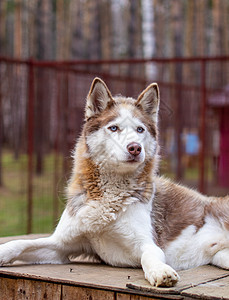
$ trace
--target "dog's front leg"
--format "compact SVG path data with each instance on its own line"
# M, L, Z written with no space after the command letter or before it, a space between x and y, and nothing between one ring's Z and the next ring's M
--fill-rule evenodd
M59 246L57 242L51 235L50 237L31 240L19 240L11 241L0 246L0 266L5 265L13 262L16 260L20 260L25 262L34 263L51 263L56 264L64 263L68 262L68 258Z
M78 218L70 216L67 210L65 210L57 227L54 233L49 237L30 240L19 240L11 241L0 246L0 266L8 264L13 262L16 260L20 260L26 262L43 264L47 263L56 264L60 264L69 262L68 256L73 255L77 256L83 253L83 250L89 248L86 241L82 237L82 233L80 230L78 222Z
M179 279L179 277L175 270L172 269L169 265L165 264L165 256L162 250L154 244L147 244L142 247L142 250L141 263L145 276L145 278L149 281L151 285L160 286L173 286Z

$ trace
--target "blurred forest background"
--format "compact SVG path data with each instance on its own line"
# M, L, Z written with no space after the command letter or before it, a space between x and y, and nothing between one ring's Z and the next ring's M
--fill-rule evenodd
M158 82L161 94L160 121L161 173L208 194L223 195L228 194L229 180L229 0L0 0L0 235L9 235L36 232L49 232L53 229L65 203L64 189L68 179L71 163L70 155L82 127L85 99L93 77L98 76L104 79L113 94L119 93L136 98L143 89L151 82Z
M198 56L204 55L206 56L226 55L229 51L229 0L223 0L88 0L0 0L0 55L7 55L19 58L27 58L31 57L41 60L94 59L102 59L148 57Z

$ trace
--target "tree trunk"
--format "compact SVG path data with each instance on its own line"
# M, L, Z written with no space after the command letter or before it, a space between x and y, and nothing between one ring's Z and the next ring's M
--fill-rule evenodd
M70 22L72 31L71 33L72 37L71 52L71 57L74 59L81 59L83 56L84 49L83 40L83 28L82 30L83 24L83 19L82 15L83 15L82 5L81 1L71 1L70 4L70 17L71 21Z
M101 49L101 26L99 18L99 11L100 1L98 0L88 0L83 4L85 5L84 9L85 15L84 23L85 27L84 31L85 41L85 47L86 59L100 59L102 58Z
M21 58L22 50L22 30L21 13L21 0L15 0L15 12L14 29L14 57L19 58Z
M101 55L102 59L110 59L112 56L112 51L111 40L112 32L111 25L112 18L111 5L111 1L107 0L106 0L101 3L100 2L99 13L99 17L101 24L100 26L101 30Z
M5 54L6 32L6 7L7 3L3 1L0 1L0 55L4 55Z
M221 0L212 0L212 5L213 5L212 9L213 25L213 33L211 43L210 54L213 56L217 56L222 55L223 51L223 38L222 31L223 33L221 14L221 4L222 4ZM214 72L214 82L212 87L215 88L220 88L222 83L223 77L222 71L223 67L223 65L217 62L215 64L211 64L212 72L210 73Z
M128 5L128 31L127 42L128 40L127 49L127 58L139 58L143 57L143 52L142 29L142 9L140 0L133 1L129 0ZM131 78L140 78L144 79L145 76L144 67L143 65L130 64L128 67L128 76ZM126 92L128 96L133 96L135 92L135 85L132 80L128 81Z
M174 101L175 123L174 125L175 129L175 134L176 156L176 179L179 180L183 177L182 158L183 151L182 150L182 141L181 139L183 118L182 117L183 113L182 104L182 92L180 88L176 88L175 93ZM182 23L182 3L178 0L174 0L172 4L171 11L172 17L173 23L172 21L173 39L173 51L175 57L182 57L182 32L183 28ZM182 63L175 63L175 83L182 84Z
M49 80L49 75L48 70L44 69L38 68L36 73L37 87L36 92L37 90L35 106L36 111L35 118L35 135L36 163L36 173L40 175L43 171L43 159L45 148L47 148L47 140L46 138L49 134L49 121L50 101L45 101L48 97L49 92L47 88ZM52 51L51 46L49 42L51 37L51 24L49 16L50 16L51 7L50 2L43 0L38 0L37 5L37 17L36 21L37 43L37 59L41 60L50 59Z
M205 48L206 50L206 41L205 36L206 32L205 19L206 13L205 15L206 7L206 1L195 1L194 3L196 15L196 24L195 29L196 35L196 39L198 42L198 47L199 48L195 49L195 54L199 55L200 56L204 56L206 53Z
M1 68L0 69L0 187L4 186L3 185L3 176L2 159L3 142L3 121L2 104L2 89L1 84L2 80L1 82L2 77Z

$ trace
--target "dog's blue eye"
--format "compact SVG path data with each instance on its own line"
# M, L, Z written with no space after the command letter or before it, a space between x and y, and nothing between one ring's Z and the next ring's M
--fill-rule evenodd
M143 133L144 132L144 128L140 127L138 127L137 130L138 133Z
M113 132L116 132L118 130L118 126L113 125L108 128L109 129Z

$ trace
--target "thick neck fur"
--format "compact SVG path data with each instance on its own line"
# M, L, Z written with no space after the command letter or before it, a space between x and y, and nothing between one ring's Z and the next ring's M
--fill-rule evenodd
M124 173L118 173L115 169L111 169L105 165L97 165L93 160L88 153L86 144L82 137L81 137L77 145L74 156L74 165L71 179L70 179L67 190L68 202L68 208L71 214L75 215L80 207L90 202L99 202L106 203L110 205L114 204L116 212L125 206L134 202L139 201L146 203L151 199L154 193L153 177L157 163L157 158L154 158L145 162L136 170L132 172L123 174Z

